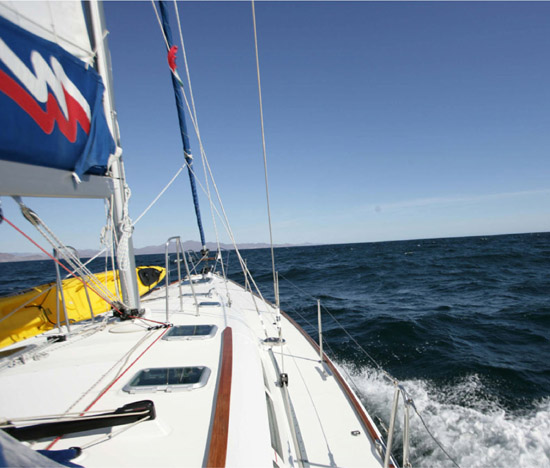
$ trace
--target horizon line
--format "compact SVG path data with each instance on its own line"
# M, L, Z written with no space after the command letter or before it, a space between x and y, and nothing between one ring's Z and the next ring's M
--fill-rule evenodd
M399 238L382 240L362 241L345 242L315 243L310 242L302 243L290 243L274 244L274 248L285 248L310 247L336 245L348 245L393 242L421 241L426 240L454 239L467 238L507 236L518 235L550 234L550 231L525 231L519 232L492 234L476 234L451 236L431 237L409 238ZM0 252L0 255L31 256L39 256L48 259L48 257L41 253L23 252ZM256 247L257 250L265 248L266 249L270 248L269 242L238 242L236 246L243 250L251 250L255 248L246 248L238 247L244 244L256 245L261 244L266 247ZM163 245L161 244L157 245L149 245L142 247L134 247L134 250L139 250L151 247L158 247ZM77 251L99 251L99 249L89 248L76 249ZM187 240L182 243L196 243L200 245L200 241L191 240ZM147 254L138 254L137 255L160 255L159 253ZM231 244L220 242L220 244L233 246ZM215 241L211 241L206 244L215 243Z

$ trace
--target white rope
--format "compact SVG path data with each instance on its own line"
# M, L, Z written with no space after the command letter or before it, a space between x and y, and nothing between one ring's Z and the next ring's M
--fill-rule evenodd
M111 195L109 202L109 220L108 220L111 237L109 245L109 253L111 261L112 272L113 280L115 287L116 294L121 302L122 295L119 286L119 281L117 281L117 274L115 258L115 246L118 244L117 231L114 227L115 226L114 213L114 195Z
M170 48L168 41L164 33L164 31L160 17L155 4L154 0L151 0L151 3L153 7L159 26L165 43L167 50L171 49Z
M18 365L22 365L31 360L38 360L46 356L51 352L70 345L87 338L104 329L107 323L105 314L100 321L93 322L78 328L72 332L70 339L64 342L51 341L47 341L42 344L35 347L30 346L28 350L21 353L14 354L11 359L0 364L0 371Z
M180 21L178 5L176 0L174 0L174 6L176 14L177 21L179 34L183 57L189 89L190 98L192 103L193 115L197 124L198 128L198 123L194 97L192 89L190 74L186 55L186 51L184 42L183 37L181 23Z
M130 260L128 250L128 246L133 229L132 221L129 216L129 200L131 196L131 192L127 184L124 184L125 197L124 198L124 204L122 210L122 218L119 223L119 228L121 235L117 245L117 260L120 270L128 270L130 266Z
M104 201L104 209L105 213L106 225L102 229L100 235L100 243L105 247L101 250L106 252L104 260L104 273L105 271L104 280L104 285L107 286L108 279L109 263L109 255L106 250L110 250L113 242L112 233L112 226L110 222L111 218L111 214L110 213L111 209L110 198L106 198ZM118 286L116 286L117 297L120 297L118 293Z

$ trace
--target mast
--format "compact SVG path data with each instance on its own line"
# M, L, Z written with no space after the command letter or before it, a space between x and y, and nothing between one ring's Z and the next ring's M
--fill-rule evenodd
M187 166L193 199L197 222L198 227L201 240L203 255L207 256L206 245L200 210L199 201L196 188L196 184L192 166L193 160L190 147L183 104L183 97L181 89L175 74L175 69L171 76L175 96L182 141L183 144L184 156ZM173 48L173 44L167 9L164 1L159 1L160 10L162 19L162 27L165 38L167 42L167 47L170 52Z
M91 23L91 32L92 40L97 51L96 60L96 68L102 79L105 86L105 93L104 104L106 119L117 148L114 156L110 165L111 174L113 179L113 208L115 225L118 239L125 239L125 242L119 242L117 249L118 266L123 300L126 306L131 309L139 309L140 303L132 236L133 227L128 212L128 198L126 190L126 185L119 130L114 109L113 84L109 50L107 44L105 21L102 7L97 0L96 1L82 3L89 8L89 15Z

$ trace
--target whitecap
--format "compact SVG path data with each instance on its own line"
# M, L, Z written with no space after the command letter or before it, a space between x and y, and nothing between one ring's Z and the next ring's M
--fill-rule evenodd
M452 385L439 388L426 381L412 379L401 382L414 401L416 407L431 432L461 468L513 466L519 468L550 467L550 397L535 402L523 411L510 411L493 398L477 375L473 374ZM371 414L380 418L387 427L389 423L394 387L379 371L368 368L357 369L354 365L343 363L339 367L352 378L363 402ZM411 438L410 461L414 467L450 467L455 466L428 434L419 417L411 411ZM402 445L402 404L398 417L395 455L400 459L399 451Z

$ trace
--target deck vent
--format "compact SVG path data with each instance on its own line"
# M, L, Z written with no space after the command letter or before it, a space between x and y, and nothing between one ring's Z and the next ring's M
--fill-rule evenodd
M164 335L163 340L194 340L209 339L215 336L218 328L216 325L179 325L171 327L169 331Z
M209 368L202 366L197 366L193 367L177 367L155 368L147 368L139 371L122 390L129 393L172 392L174 391L191 390L205 386L208 381L211 372Z

